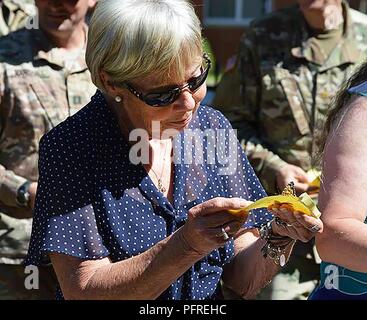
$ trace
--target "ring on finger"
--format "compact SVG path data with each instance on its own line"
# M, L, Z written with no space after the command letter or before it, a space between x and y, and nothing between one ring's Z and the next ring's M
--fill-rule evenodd
M292 227L293 225L294 224L290 224L284 221L277 217L275 219L276 224L283 227ZM294 223L297 221L292 222Z
M317 225L315 225L307 229L310 231L314 233L318 233L316 232L320 231L321 228Z
M224 239L222 240L226 240L225 241L229 239L230 238L228 234L222 226L221 231L218 235L217 233L217 237L220 237Z

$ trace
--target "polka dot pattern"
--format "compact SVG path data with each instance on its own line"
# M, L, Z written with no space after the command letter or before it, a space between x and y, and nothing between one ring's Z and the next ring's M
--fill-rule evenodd
M102 94L98 90L91 102L79 112L62 123L43 137L40 144L40 155L39 166L40 176L34 216L32 235L26 264L41 265L49 262L48 252L57 252L83 259L101 259L108 256L114 263L140 254L180 228L186 222L188 210L195 205L216 197L241 197L253 201L266 195L237 141L234 149L227 152L229 164L234 164L235 170L233 174L224 175L219 173L223 165L206 161L202 163L195 163L195 154L196 146L192 146L194 161L190 164L184 164L184 132L174 139L174 154L182 162L174 164L174 200L172 204L157 189L141 165L133 165L129 160L129 145L120 132L116 117L107 105ZM219 281L223 268L233 257L233 241L229 241L225 246L214 251L194 265L162 294L160 299L204 299L220 297ZM208 138L203 145L204 151L213 152L213 144L228 146L229 137L231 126L221 113L205 106L201 106L193 118L189 129L203 131L207 129L224 129L223 143ZM267 211L256 210L246 224L247 229L268 221L272 216Z

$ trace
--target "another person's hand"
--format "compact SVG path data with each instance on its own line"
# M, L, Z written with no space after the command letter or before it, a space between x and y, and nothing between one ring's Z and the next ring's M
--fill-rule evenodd
M32 210L34 209L36 194L37 190L37 186L38 186L37 182L32 182L29 187L29 191L28 189L30 196L30 206Z
M308 177L305 171L299 167L290 164L286 164L288 165L285 165L277 172L276 179L277 186L281 192L287 185L287 184L293 181L295 186L296 191L298 195L308 190L309 186L309 184Z
M272 225L273 234L282 236L289 237L295 240L299 240L303 242L307 242L314 238L317 233L322 233L323 229L323 224L321 220L301 213L293 210L290 206L286 204L280 205L274 205L268 208L278 219L278 223L273 222Z
M241 217L237 217L228 213L227 210L234 209L239 209L249 205L253 202L238 198L215 198L198 205L190 209L188 213L188 220L181 230L182 239L190 249L201 255L205 255L222 246L228 241L230 237L234 236L243 225L247 218L247 214ZM226 233L229 238L224 234Z
M25 206L7 206L5 210L3 210L5 214L17 219L28 219L33 217L33 210L34 208L37 189L37 182L32 182L29 186L28 190L30 198L28 204Z

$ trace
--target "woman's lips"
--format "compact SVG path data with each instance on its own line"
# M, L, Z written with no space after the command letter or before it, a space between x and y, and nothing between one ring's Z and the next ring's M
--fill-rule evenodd
M191 113L188 117L182 120L177 122L175 122L171 123L175 126L184 126L188 125L191 121L192 119L192 115Z

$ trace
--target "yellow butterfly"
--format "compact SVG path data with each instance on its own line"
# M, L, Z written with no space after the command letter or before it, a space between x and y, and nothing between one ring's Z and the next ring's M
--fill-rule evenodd
M263 208L267 208L275 204L281 205L282 204L286 204L293 208L293 210L317 218L319 218L321 214L316 205L308 194L304 193L297 197L294 183L290 182L283 191L281 195L273 196L266 197L258 200L247 207L235 210L228 210L229 213L234 215L243 217L243 216L247 215L250 210Z

